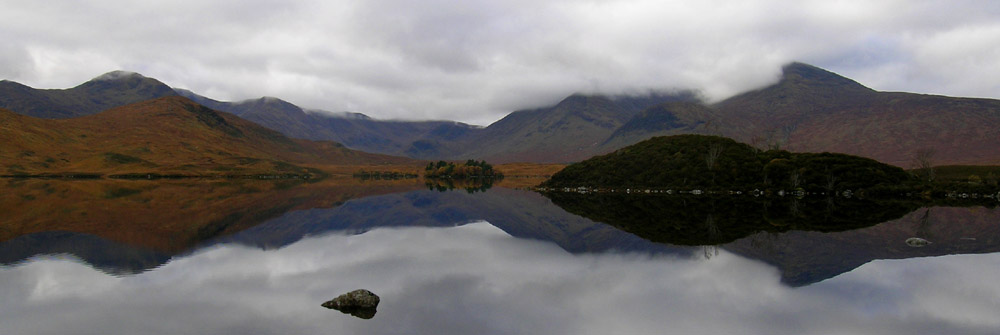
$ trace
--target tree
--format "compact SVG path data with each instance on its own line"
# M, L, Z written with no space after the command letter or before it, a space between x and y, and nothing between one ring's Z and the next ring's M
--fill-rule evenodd
M926 182L933 182L935 178L935 172L933 166L933 158L935 154L934 149L928 148L923 148L916 151L913 163L918 172L918 176Z
M717 161L723 150L723 148L721 144L717 142L710 144L708 151L706 155L706 163L709 170L714 170Z

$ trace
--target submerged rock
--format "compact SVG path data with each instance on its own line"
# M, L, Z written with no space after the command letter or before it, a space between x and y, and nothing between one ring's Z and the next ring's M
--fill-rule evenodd
M346 314L350 314L363 319L371 319L376 314L376 308L380 301L379 297L370 291L363 289L348 292L322 304L322 306L330 309L334 309Z
M912 238L908 238L905 242L906 244L912 247L922 247L930 244L932 243L922 238L914 237L910 237Z

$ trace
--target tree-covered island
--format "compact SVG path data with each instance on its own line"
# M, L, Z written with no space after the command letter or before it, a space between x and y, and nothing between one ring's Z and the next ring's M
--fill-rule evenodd
M725 191L773 191L822 193L852 191L883 192L912 180L911 175L901 168L881 163L871 159L837 153L794 153L783 150L762 150L724 137L697 135L678 135L653 138L602 156L598 156L566 167L540 186L545 188L638 189Z
M442 161L428 163L425 169L425 178L443 178L456 179L479 178L503 178L502 174L494 169L492 165L484 161L478 161L470 159L463 164L456 165L455 163Z

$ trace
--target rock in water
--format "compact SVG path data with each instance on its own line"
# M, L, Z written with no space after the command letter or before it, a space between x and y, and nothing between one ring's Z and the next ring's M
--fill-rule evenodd
M376 312L376 308L380 301L379 297L370 291L363 289L359 289L339 296L332 300L323 303L322 306L330 309L334 309L346 314L350 314L359 318L368 319L373 318Z
M922 247L930 244L931 242L928 241L924 239L916 237L911 237L913 238L909 238L904 242L908 245L912 247Z

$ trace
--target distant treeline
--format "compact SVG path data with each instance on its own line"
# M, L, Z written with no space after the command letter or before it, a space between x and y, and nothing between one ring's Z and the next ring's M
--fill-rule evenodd
M456 165L455 163L442 161L428 163L425 169L425 178L450 178L454 179L477 178L502 178L502 174L495 170L492 165L483 161L469 160L463 164Z
M353 174L353 177L365 180L389 180L412 179L420 177L414 173L408 173L393 171L369 171L361 170Z

